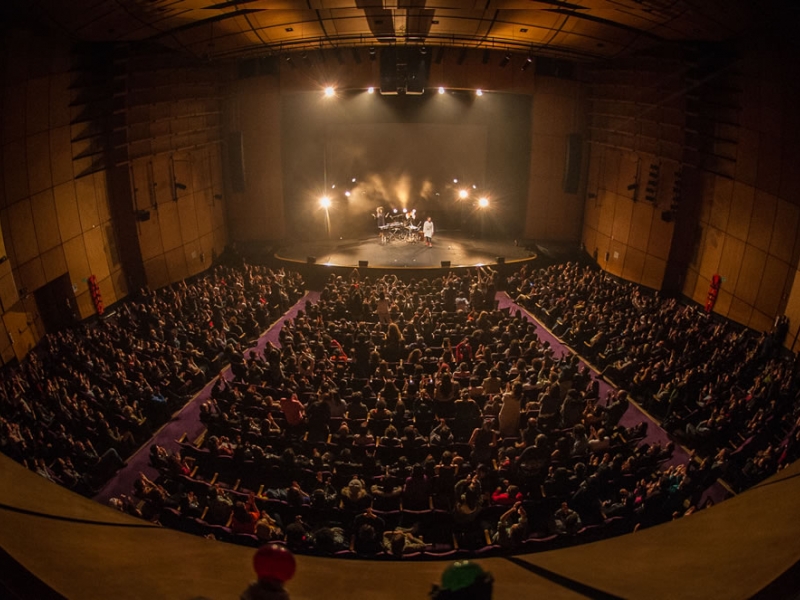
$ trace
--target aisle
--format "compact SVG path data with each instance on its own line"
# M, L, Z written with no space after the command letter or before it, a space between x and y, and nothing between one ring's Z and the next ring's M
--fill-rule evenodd
M154 444L162 446L171 452L178 449L177 441L185 432L188 440L195 440L202 432L204 427L199 418L201 404L209 398L217 377L213 377L200 392L177 413L147 442L133 455L129 458L125 467L109 480L93 499L106 504L110 498L123 494L131 494L133 486L141 471L150 479L155 479L158 475L158 471L149 464L149 449ZM254 346L245 351L245 355L251 351L262 352L268 341L279 347L279 334L284 322L295 317L299 311L304 309L307 302L317 303L319 296L319 292L308 292L261 335ZM231 366L226 366L219 375L228 380L232 380Z
M647 435L643 441L651 445L657 443L663 446L670 441L674 441L655 419L650 416L632 400L619 425L630 427L642 422L647 422ZM547 327L524 308L512 301L506 292L497 292L496 299L501 309L508 308L513 315L519 310L526 319L536 324L537 328L536 332L540 340L549 342L556 356L574 352L550 332ZM585 362L581 357L580 364L588 367L598 379L600 402L602 404L608 392L617 389L601 377L598 370L590 364ZM675 450L671 459L665 463L666 466L686 464L690 459L688 452L676 441ZM723 500L731 494L717 481L705 493L705 497L710 497L715 503Z

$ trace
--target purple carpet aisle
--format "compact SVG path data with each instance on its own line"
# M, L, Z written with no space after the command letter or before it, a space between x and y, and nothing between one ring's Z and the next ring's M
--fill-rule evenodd
M189 440L197 439L204 427L199 419L200 405L209 398L216 378L215 376L198 394L165 425L127 461L127 465L114 476L93 499L104 504L111 498L123 494L130 494L141 471L149 478L154 479L159 473L149 465L149 449L152 444L160 445L171 451L178 449L176 441L186 432ZM288 312L279 319L263 334L259 338L255 346L249 350L263 351L268 341L279 347L278 336L285 320L294 318L300 310L304 309L307 302L316 303L319 297L319 292L307 292ZM232 376L230 367L225 367L222 372L222 376L229 380Z
M513 314L518 310L530 321L534 322L537 326L537 335L542 342L549 341L556 357L572 351L549 331L542 323L522 307L513 302L506 292L497 292L496 299L501 309L509 308ZM632 402L621 420L620 424L625 427L630 427L644 421L648 424L646 442L650 444L658 443L664 445L671 440L670 436L661 428L659 424L634 403ZM703 501L709 496L715 503L721 501L730 495L721 484L715 483L705 494ZM666 465L673 465L686 464L689 460L689 455L684 448L677 444L672 458ZM602 403L610 390L617 389L602 378L598 378L599 386L599 395ZM586 365L598 376L599 372L591 365L582 360L581 365Z

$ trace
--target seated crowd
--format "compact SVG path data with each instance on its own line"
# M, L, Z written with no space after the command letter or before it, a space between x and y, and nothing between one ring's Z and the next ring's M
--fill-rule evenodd
M45 477L83 494L90 495L122 466L126 458L141 445L237 353L244 342L254 339L304 293L300 275L251 266L236 267L218 266L205 275L155 291L143 290L118 307L111 317L48 335L18 366L5 369L0 380L0 451Z
M155 482L142 478L131 496L120 500L120 508L184 530L254 544L282 538L294 551L363 556L439 555L467 551L529 550L656 524L692 513L719 474L720 465L705 463L672 464L672 445L645 444L646 425L624 427L619 424L630 403L624 389L599 398L597 381L573 353L557 353L537 336L535 324L520 313L496 309L497 272L481 270L405 282L394 276L361 279L356 271L349 279L331 276L317 303L310 303L293 319L284 321L279 344L232 358L232 381L220 376L200 415L207 429L199 440L183 441L177 453L153 446L151 458L161 475ZM389 299L389 323L382 323L381 301Z
M599 367L612 382L629 390L634 399L662 421L665 428L707 461L721 465L723 478L739 491L753 485L800 456L800 398L796 356L782 347L789 326L786 317L777 318L772 331L759 333L704 313L700 308L645 291L637 285L617 280L599 270L572 264L516 273L509 283L511 296L545 322L556 334Z

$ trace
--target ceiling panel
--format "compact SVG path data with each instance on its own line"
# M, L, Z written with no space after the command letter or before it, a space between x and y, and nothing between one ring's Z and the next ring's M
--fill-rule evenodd
M321 46L372 45L385 42L485 47L522 52L528 51L586 59L600 59L667 41L723 40L740 33L764 15L764 5L745 0L419 0L412 2L397 0L74 0L5 0L20 10L26 10L43 23L54 25L83 41L129 41L150 39L207 58L307 49ZM780 0L766 6L781 6Z

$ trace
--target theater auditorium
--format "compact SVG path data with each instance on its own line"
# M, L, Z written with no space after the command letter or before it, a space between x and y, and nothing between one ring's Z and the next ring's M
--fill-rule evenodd
M5 0L0 15L0 597L15 599L190 599L795 598L800 587L800 464L800 282L800 154L798 6L789 0L487 0L480 2L441 0Z

